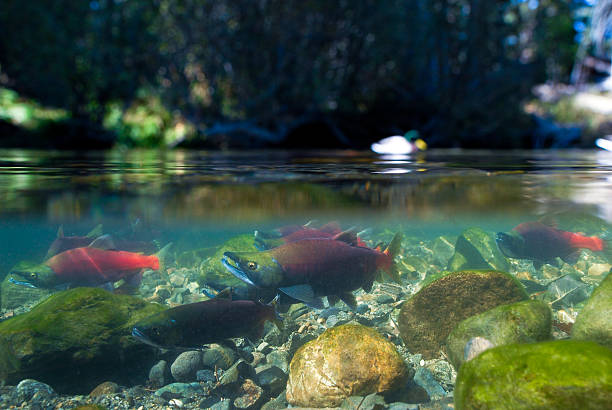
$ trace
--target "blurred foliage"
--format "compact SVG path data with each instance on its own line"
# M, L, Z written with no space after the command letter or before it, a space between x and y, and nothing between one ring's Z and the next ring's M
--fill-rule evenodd
M130 146L182 145L303 146L323 145L363 147L381 137L417 128L432 146L520 147L533 122L521 112L521 103L537 79L565 80L569 75L576 46L571 11L576 7L573 0L401 0L349 2L268 0L154 0L143 2L119 0L93 0L88 2L3 0L0 4L0 84L47 105L67 110L73 119L83 119L114 131L118 142Z

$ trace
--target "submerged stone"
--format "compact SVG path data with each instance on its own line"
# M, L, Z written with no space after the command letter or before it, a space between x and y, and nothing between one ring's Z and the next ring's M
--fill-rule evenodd
M591 296L587 301L584 307L577 317L572 329L571 338L578 340L589 340L597 342L612 349L612 274L608 275L593 292Z
M518 343L528 343L546 340L550 338L552 313L548 305L541 301L529 300L508 305L502 305L477 315L468 318L459 323L447 338L446 347L450 361L457 370L465 360L464 356L466 344L475 337L484 337L495 346Z
M398 324L401 336L406 346L411 352L420 353L427 359L435 358L450 333L458 323L469 317L483 312L497 306L528 299L522 284L508 274L495 271L463 271L447 273L430 283L402 304L398 318Z
M163 310L162 306L145 302L138 298L124 295L115 295L98 288L76 288L54 294L36 306L31 311L0 323L0 376L8 384L27 378L32 378L51 384L58 392L87 393L102 381L111 380L127 385L144 378L151 365L151 347L140 343L131 336L131 328L138 320Z
M475 269L480 269L504 271L509 271L509 263L505 257L498 248L493 235L486 232L480 228L476 227L472 227L462 232L458 238L455 245L455 252L448 263L448 271L455 271Z
M559 341L506 345L487 350L472 360L463 364L458 375L454 395L456 409L497 408L503 403L503 408L540 409L599 409L608 408L612 402L612 351L593 342L563 340Z
M294 406L323 407L338 406L345 398L356 395L360 396L374 393L391 391L406 384L408 376L408 369L394 345L373 329L357 324L346 324L327 330L316 339L307 343L298 350L291 361L286 393L288 402Z

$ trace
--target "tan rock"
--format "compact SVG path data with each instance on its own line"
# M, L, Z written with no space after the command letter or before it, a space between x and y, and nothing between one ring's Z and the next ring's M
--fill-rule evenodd
M401 386L407 381L409 370L393 344L384 338L373 329L357 324L346 324L329 329L314 340L307 343L296 352L291 362L286 394L288 402L294 406L321 407L330 407L337 406L346 398L352 396L364 396L372 393L389 391Z

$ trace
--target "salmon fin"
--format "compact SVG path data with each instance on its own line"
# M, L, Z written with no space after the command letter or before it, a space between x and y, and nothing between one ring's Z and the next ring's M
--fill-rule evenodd
M372 280L367 282L361 287L365 290L363 291L370 292L372 290L373 282Z
M220 291L214 295L214 298L217 299L221 299L232 300L232 296L233 290L231 287L228 287Z
M328 295L327 298L329 306L334 306L340 299L338 296L334 295Z
M303 227L310 227L314 225L317 221L318 220L310 220L304 224Z
M352 309L356 309L357 303L355 297L351 292L346 292L339 295L338 295L341 300L348 306Z
M170 251L173 245L172 241L166 245L153 256L156 256L159 262L159 266L157 270L160 272L165 273L167 274L166 269L167 268L170 261L170 255L171 257Z
M336 233L343 231L338 223L339 222L330 222L318 228L320 231L325 232L331 234L338 234Z
M286 287L279 288L279 290L291 297L302 302L311 307L318 309L322 309L324 306L322 300L314 295L314 291L310 285L306 284L297 285Z
M340 233L332 237L334 238L331 239L344 242L352 246L357 246L358 240L358 239L356 235L353 231L348 230Z
M575 264L578 260L580 256L580 251L578 250L579 251L573 252L567 255L561 256L561 259L565 262L571 265Z
M396 233L391 241L383 253L391 258L391 263L389 268L384 272L395 282L401 285L401 279L396 265L393 259L400 251L401 247L401 243L403 236L400 232Z
M89 233L87 233L86 237L92 238L96 238L102 235L103 235L103 233L102 224L98 224L97 226L92 229Z
M383 244L383 242L379 242L374 248L374 250L381 252L383 251L384 242Z
M277 329L282 331L283 327L284 327L283 318L279 313L277 309L278 303L279 305L280 295L278 294L267 304L272 307L274 311L274 318L272 321L277 328Z
M112 238L109 234L105 234L107 235L102 235L93 240L88 246L88 247L105 250L115 250L117 249L115 244Z
M545 215L538 219L538 222L542 223L544 225L557 229L558 227L558 220L553 216L549 215Z

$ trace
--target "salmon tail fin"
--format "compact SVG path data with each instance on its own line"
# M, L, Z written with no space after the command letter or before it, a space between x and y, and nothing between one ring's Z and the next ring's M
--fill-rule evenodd
M278 312L277 307L279 302L280 296L278 293L275 297L268 305L272 307L273 309L274 315L274 319L273 317L272 321L274 324L278 329L278 330L282 331L284 326L282 317Z
M166 245L154 255L158 261L158 266L156 270L162 273L167 274L166 269L170 263L171 249L173 244L171 242Z
M383 252L384 254L389 256L391 260L390 267L386 272L391 279L395 282L401 284L401 279L396 265L394 261L394 257L400 252L401 243L403 236L400 232L396 233L391 241L387 247Z

